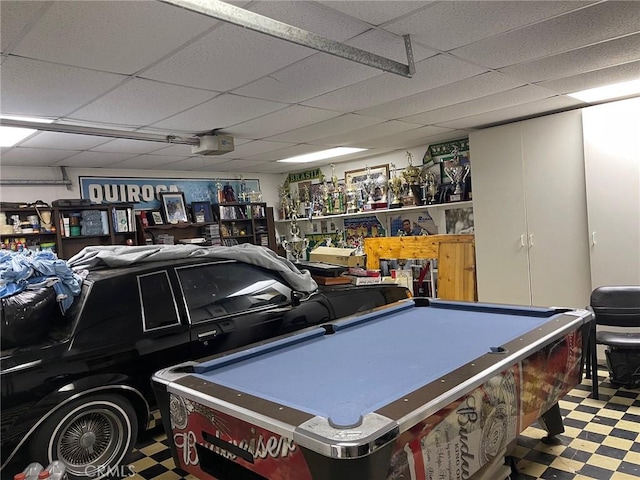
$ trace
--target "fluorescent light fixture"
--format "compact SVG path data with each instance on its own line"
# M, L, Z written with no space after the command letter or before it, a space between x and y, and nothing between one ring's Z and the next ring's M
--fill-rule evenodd
M640 79L630 81L604 86L573 93L567 95L586 102L592 102L628 96L636 94L640 94Z
M0 124L0 147L11 147L38 131L36 129L2 126ZM14 116L4 115L0 115L0 121L3 119L28 121L38 123L52 123L53 120L37 118Z
M288 158L280 160L277 162L292 163L306 163L336 157L367 150L363 148L337 147L331 149L325 150L303 155Z

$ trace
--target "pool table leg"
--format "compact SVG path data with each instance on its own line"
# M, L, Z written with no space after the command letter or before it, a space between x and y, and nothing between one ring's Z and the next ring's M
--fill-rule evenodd
M538 421L548 433L548 435L540 440L544 443L553 445L561 442L556 436L564 432L565 431L561 414L559 404L555 403L551 408L542 414Z
M313 480L352 480L357 479L378 480L385 480L389 469L391 458L393 442L391 442L386 445L363 457L352 459L340 459L330 458L303 447L301 449L311 472Z

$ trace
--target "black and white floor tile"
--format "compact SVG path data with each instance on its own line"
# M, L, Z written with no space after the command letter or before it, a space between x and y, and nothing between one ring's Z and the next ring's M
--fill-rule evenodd
M599 401L591 398L591 380L586 380L567 395L560 403L565 425L565 433L559 436L560 445L548 445L540 441L546 434L536 423L524 431L519 437L512 456L519 474L512 476L512 480L640 480L640 390L615 389L609 382L607 371L600 371ZM161 427L147 433L139 442L131 463L136 480L198 480L176 468L167 445L166 437Z

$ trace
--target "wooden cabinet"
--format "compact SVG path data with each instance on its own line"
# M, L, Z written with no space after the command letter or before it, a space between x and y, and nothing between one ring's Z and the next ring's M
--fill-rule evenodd
M640 285L640 98L583 108L584 144L584 159L586 171L586 183L591 275L592 288L607 285Z
M53 217L56 225L58 258L69 259L87 246L110 245L137 245L136 227L133 211L133 206L129 204L118 204L114 205L94 205L83 207L53 207Z
M583 158L581 112L572 111L470 133L470 150L472 157L472 180L474 187L474 212L476 244L478 297L479 301L528 305L565 306L583 308L588 304L590 291L589 250L587 238L586 195Z
M24 208L16 208L4 209L0 212L3 217L0 227L0 241L2 244L2 248L11 249L28 249L36 251L45 250L57 251L57 243L55 227L52 219L52 209L49 207L36 209L35 207L26 207ZM50 222L49 225L45 225L43 219Z

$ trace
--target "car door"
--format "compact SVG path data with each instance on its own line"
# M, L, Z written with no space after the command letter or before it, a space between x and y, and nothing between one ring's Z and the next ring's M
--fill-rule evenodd
M176 269L190 325L191 348L195 358L225 351L279 335L282 331L283 319L293 308L291 300L292 289L274 272L252 265L235 261L218 261L210 263L186 266Z

